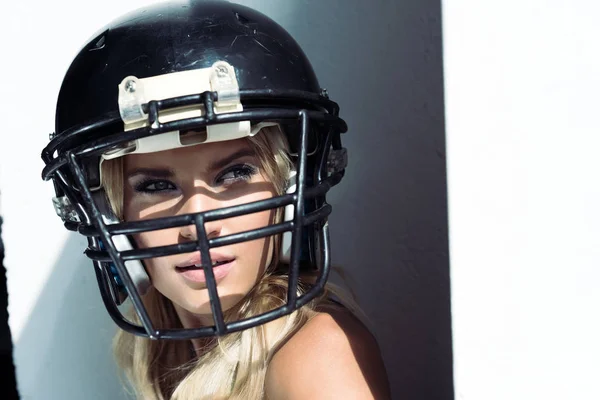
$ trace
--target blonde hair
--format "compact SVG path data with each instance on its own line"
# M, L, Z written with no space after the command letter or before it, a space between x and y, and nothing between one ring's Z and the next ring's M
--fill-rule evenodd
M122 330L118 330L113 342L113 349L117 363L133 387L136 396L147 400L182 399L260 399L264 397L264 382L269 362L279 347L312 317L316 314L315 308L328 297L327 289L323 294L293 313L267 324L226 335L205 343L205 352L198 357L193 351L189 341L153 340L133 335ZM288 277L278 269L278 239L276 236L273 261L255 287L235 306L223 313L226 321L233 321L264 313L285 304L288 290ZM277 194L284 193L292 164L288 155L288 147L284 137L278 127L266 127L254 136L247 139L257 154L265 177L274 184ZM144 304L155 326L166 329L183 328L172 302L152 287L143 298ZM123 164L121 158L102 163L102 181L110 204L119 218L123 220ZM303 294L314 277L302 277L297 294ZM129 313L132 321L139 323L139 319L131 306Z

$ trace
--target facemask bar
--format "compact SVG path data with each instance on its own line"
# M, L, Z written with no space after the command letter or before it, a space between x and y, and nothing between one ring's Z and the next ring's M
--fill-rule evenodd
M301 125L300 150L297 168L298 172L298 184L295 193L247 204L195 214L175 217L169 217L159 220L117 224L121 229L112 229L102 221L102 215L94 201L90 189L87 187L82 169L73 153L69 154L69 165L72 173L81 190L83 200L94 218L97 231L111 257L103 260L99 256L99 252L88 252L88 256L95 260L96 271L104 301L110 314L119 326L132 333L156 339L188 339L194 337L221 335L265 323L290 313L305 304L321 292L326 281L330 262L328 234L326 223L321 228L319 240L323 245L323 256L321 274L316 285L304 295L297 297L297 290L299 274L300 247L303 225L311 225L320 220L324 221L331 210L330 206L319 208L311 215L304 215L304 198L322 196L335 182L306 189L306 172L307 144L309 128L309 113L305 110L299 112ZM124 263L129 260L196 251L200 252L211 304L215 326L181 330L156 329L153 325L139 295L135 289L128 292L144 328L129 323L123 318L110 297L105 279L101 279L102 269L99 261L113 261L126 287L133 288L133 283L125 268ZM225 324L214 276L209 252L211 248L217 247L281 233L286 231L293 231L290 271L287 304L266 313L243 320ZM232 217L284 206L293 203L295 211L294 220L224 237L208 240L204 226L205 222ZM119 252L111 237L118 234L127 234L187 224L196 224L198 241L183 244L150 249Z

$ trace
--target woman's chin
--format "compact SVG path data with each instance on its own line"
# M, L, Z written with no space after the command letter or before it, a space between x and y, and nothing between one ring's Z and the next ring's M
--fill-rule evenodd
M203 321L213 321L213 317L212 310L209 299L204 299L197 302L191 303L187 302L183 308L188 312L199 319ZM231 309L243 299L244 294L237 294L233 295L228 295L220 297L221 309L223 313Z

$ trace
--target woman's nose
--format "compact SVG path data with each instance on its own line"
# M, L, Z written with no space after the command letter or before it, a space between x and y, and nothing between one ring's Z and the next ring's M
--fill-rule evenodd
M188 199L181 210L181 214L190 214L208 211L211 210L222 207L221 203L219 200L212 198L208 195L202 194L195 194ZM222 222L219 220L204 223L204 227L208 239L214 238L220 236L222 227ZM191 240L198 240L198 234L196 224L187 225L180 228L180 234L184 239Z

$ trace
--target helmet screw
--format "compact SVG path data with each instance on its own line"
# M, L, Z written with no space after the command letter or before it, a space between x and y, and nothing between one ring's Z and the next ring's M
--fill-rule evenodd
M320 95L325 98L328 99L329 99L329 95L327 89L323 88L321 88L321 90Z
M216 67L216 69L217 75L222 78L223 77L227 77L229 74L229 72L226 66L220 65Z
M130 93L132 93L136 91L136 81L134 80L128 80L125 84L125 90Z

